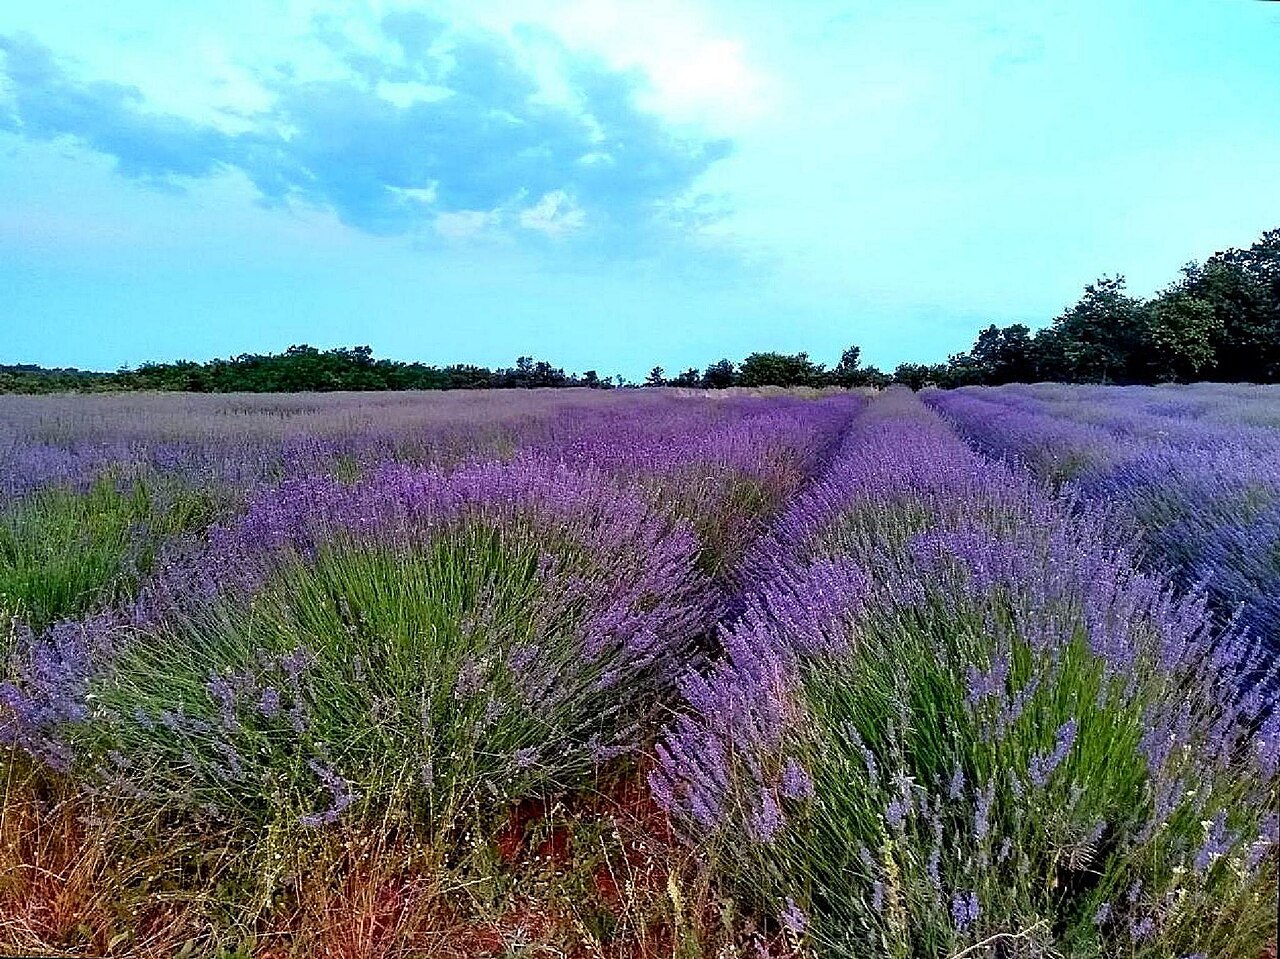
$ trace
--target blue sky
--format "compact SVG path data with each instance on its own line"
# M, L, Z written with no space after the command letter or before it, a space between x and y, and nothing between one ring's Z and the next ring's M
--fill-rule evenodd
M1280 4L1240 2L1027 2L554 0L334 3L327 0L115 0L110 4L50 0L0 9L0 360L107 369L143 361L368 342L383 357L504 365L529 352L570 368L639 375L658 362L670 371L760 349L802 350L831 363L852 342L880 366L945 358L988 322L1043 325L1099 274L1121 272L1142 295L1172 280L1181 264L1280 226Z

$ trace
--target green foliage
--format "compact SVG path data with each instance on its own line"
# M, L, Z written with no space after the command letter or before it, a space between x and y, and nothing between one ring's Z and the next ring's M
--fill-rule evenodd
M1104 277L1087 286L1080 301L1053 321L1053 336L1047 338L1043 348L1042 368L1059 372L1062 378L1075 382L1132 382L1140 376L1138 366L1141 355L1145 314L1141 301L1126 294L1124 277Z
M734 363L727 359L722 359L712 364L708 365L703 374L702 385L709 389L720 389L733 386L736 379L736 368Z
M1185 269L1182 281L1172 288L1173 293L1184 293L1210 304L1222 331L1213 364L1203 372L1206 378L1230 382L1275 382L1280 376L1280 228L1266 233L1247 250L1233 249L1217 253L1201 266L1192 263Z
M954 891L973 892L981 903L983 927L1023 931L1041 949L1068 943L1073 957L1112 956L1110 942L1132 939L1127 928L1153 903L1178 902L1157 944L1133 941L1134 955L1188 955L1213 941L1212 955L1253 955L1265 938L1267 886L1276 880L1270 867L1254 874L1240 865L1241 846L1201 873L1182 867L1205 842L1205 822L1222 811L1232 832L1251 838L1258 834L1260 812L1248 803L1247 771L1209 783L1200 778L1193 762L1186 764L1192 799L1182 801L1161 830L1144 832L1154 801L1139 744L1145 729L1144 706L1167 692L1153 686L1135 700L1088 649L1083 630L1053 663L1018 639L1010 671L1013 688L1036 689L1015 721L1004 727L998 702L970 705L963 665L989 663L988 635L995 630L1017 630L1011 610L997 607L960 613L947 606L871 625L860 635L858 656L812 665L802 695L810 710L814 747L808 757L817 797L777 852L812 890L813 936L832 956L863 955L870 945L891 956L949 955L961 947L950 910ZM1054 732L1073 721L1075 742L1042 785L1027 772L1035 758L1054 751ZM900 829L886 823L886 812L905 792L909 806ZM1255 904L1230 920L1215 922L1222 908ZM959 797L944 802L959 769L964 783ZM1095 919L1105 902L1115 918L1101 928ZM979 811L986 788L991 789L988 816ZM1137 887L1141 901L1125 899Z
M1208 301L1184 293L1172 293L1158 299L1149 306L1146 335L1149 344L1148 363L1154 378L1161 381L1188 382L1212 367L1216 357L1216 349L1225 331L1224 323Z
M1280 228L1268 231L1247 250L1231 249L1184 268L1182 278L1148 301L1129 295L1123 276L1105 276L1086 286L1079 300L1034 335L1025 324L989 325L979 332L972 347L937 364L903 363L891 377L861 363L861 348L851 345L832 369L810 360L808 353L754 352L737 366L726 358L711 364L700 374L691 367L669 381L662 366L652 367L644 384L719 389L730 387L883 387L894 381L915 389L1046 381L1132 384L1209 379L1224 382L1280 382ZM410 390L609 386L594 369L578 377L548 363L522 355L510 369L458 364L442 367L374 358L368 346L323 350L298 344L279 354L248 354L205 362L149 363L112 374L31 366L0 366L0 392L39 393L118 390L169 390L203 392L282 392L348 390Z
M823 367L814 364L804 352L792 355L775 352L756 352L746 357L739 366L738 384L745 387L777 386L782 387L808 386L819 385L823 375Z
M1255 856L1277 797L1275 780L1263 781L1247 747L1214 761L1214 723L1224 712L1218 689L1194 676L1163 671L1154 623L1130 671L1115 670L1091 646L1087 618L1075 601L1023 595L1008 585L968 591L960 566L923 581L920 598L866 610L856 619L851 653L805 659L797 692L787 697L788 729L783 749L807 770L813 785L806 795L778 795L784 826L766 840L752 841L750 801L728 812L732 826L714 849L719 870L755 909L778 913L789 900L803 904L805 943L823 958L956 956L996 929L1012 956L1070 955L1081 959L1259 955L1274 932L1275 861ZM825 536L821 552L885 553L884 564L910 563L912 533L934 524L918 502L905 501L889 509L852 512ZM1154 717L1180 703L1196 721L1156 767L1145 752ZM954 903L971 895L981 908L976 924L956 920ZM993 501L988 518L993 529L1021 524ZM983 674L1000 676L997 692L974 692ZM1061 632L1062 644L1042 642L1045 621ZM1208 839L1215 828L1225 837L1216 848ZM1160 920L1147 934L1140 931L1153 915ZM744 766L743 783L758 782Z
M1033 346L1029 328L1020 323L1003 328L991 325L981 331L967 357L957 362L951 378L974 382L997 384L1027 381L1034 376L1035 367Z
M564 585L569 572L589 580L593 564L569 543L550 543L545 533L469 522L443 532L424 545L333 543L312 556L287 558L249 604L230 596L136 637L92 691L100 714L74 731L80 754L93 769L110 768L110 756L129 756L128 786L140 804L181 805L254 829L295 832L331 812L347 821L386 819L434 835L478 824L482 814L543 790L574 788L591 775L604 752L616 743L653 690L611 649L585 656L581 604Z
M216 494L138 479L129 482L107 475L83 493L64 487L47 488L12 504L0 514L0 628L6 618L21 619L37 631L60 619L77 617L129 594L155 562L157 551L165 541L204 529L224 505Z
M494 369L464 364L441 367L373 358L370 346L321 350L304 344L292 346L280 354L242 354L229 359L216 359L206 362L146 363L136 369L109 374L74 370L48 370L33 366L0 367L0 392L41 393L73 391L146 390L220 393L239 392L366 391L555 387L593 384L566 375L564 370L528 356L519 357L514 367Z
M947 364L934 364L902 363L894 370L892 381L906 386L917 391L928 386L952 386L949 368Z
M44 394L66 392L95 392L119 388L115 374L85 371L68 368L50 369L28 364L0 365L0 393Z

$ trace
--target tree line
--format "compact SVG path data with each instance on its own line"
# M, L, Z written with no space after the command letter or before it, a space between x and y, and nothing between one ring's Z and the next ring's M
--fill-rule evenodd
M525 355L505 369L463 364L440 366L375 358L369 346L322 350L302 344L277 354L247 354L204 362L147 363L111 373L0 364L0 392L34 393L145 390L204 392L263 392L482 389L490 388L675 386L710 389L738 386L880 387L897 382L916 388L1045 381L1132 384L1199 381L1280 383L1280 228L1268 231L1248 249L1230 249L1184 267L1180 277L1148 300L1128 294L1123 276L1105 276L1087 286L1077 302L1034 334L1026 324L981 329L971 349L934 364L902 363L890 374L862 364L860 347L850 346L832 367L811 360L807 353L755 352L738 363L724 359L670 376L656 365L642 384L588 370L578 375Z
M1076 303L1035 334L1024 324L983 328L970 351L951 356L945 364L900 364L893 379L917 388L928 383L944 387L1042 381L1131 384L1202 381L1280 383L1280 228L1267 231L1248 249L1230 249L1184 267L1180 277L1148 300L1128 294L1123 276L1104 277L1089 285Z
M32 393L129 391L248 392L364 391L582 387L604 389L644 386L680 386L714 389L736 386L885 386L892 378L871 367L860 366L860 348L851 346L833 368L811 361L806 353L757 352L737 364L726 359L667 378L660 367L655 367L644 382L636 383L619 376L601 376L595 369L574 375L546 361L521 355L512 367L498 368L458 364L443 367L375 358L369 346L322 350L305 344L292 346L278 354L247 354L204 362L145 363L137 368L105 373L24 365L0 366L0 392Z

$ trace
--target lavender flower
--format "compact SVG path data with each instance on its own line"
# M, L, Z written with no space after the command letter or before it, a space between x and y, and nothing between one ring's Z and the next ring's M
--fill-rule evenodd
M268 719L274 719L279 715L281 708L281 701L279 692L275 687L267 686L262 691L259 697L257 707L260 713Z
M792 800L805 800L814 798L814 784L807 770L796 759L789 759L783 772L781 789L784 796Z
M308 760L308 766L330 795L330 805L322 811L302 815L299 820L301 825L312 828L316 828L331 825L339 819L343 812L355 802L357 797L350 787L350 783L335 772L332 768L317 760Z
M984 672L971 665L968 670L968 696L970 704L976 706L989 698L1004 696L1009 667L1008 658L1001 658L996 660L988 671Z
M1155 930L1155 921L1153 917L1149 916L1143 916L1133 923L1130 930L1130 934L1134 943L1141 943L1151 938Z
M928 859L926 868L930 883L935 890L940 892L942 888L942 881L940 873L941 853L940 849L935 846L931 851Z
M1202 874L1208 870L1216 859L1227 853L1235 841L1235 837L1226 830L1226 811L1219 811L1213 820L1206 824L1206 836L1194 859L1194 866L1197 872Z
M756 814L753 822L756 835L763 842L772 842L784 826L783 814L771 791L765 790L761 795L759 809Z
M793 898L787 897L779 917L784 929L793 936L800 938L808 928L808 919L804 912L798 907Z
M978 919L980 912L979 903L976 893L972 891L966 892L957 891L953 895L951 903L951 914L953 924L958 932L963 932L969 929Z
M1037 788L1043 788L1054 771L1066 758L1074 743L1078 727L1077 721L1073 718L1062 725L1057 730L1055 747L1050 753L1033 756L1030 765L1029 775L1032 782Z
M475 695L483 687L483 676L482 667L471 657L467 657L461 665L458 671L453 690L455 699L461 701L468 699Z
M987 838L990 828L990 815L995 796L995 787L993 783L987 785L978 795L974 810L974 833L976 841L983 842Z
M901 796L896 796L887 804L884 815L885 819L893 831L899 831L903 828L906 819L911 810L910 801Z

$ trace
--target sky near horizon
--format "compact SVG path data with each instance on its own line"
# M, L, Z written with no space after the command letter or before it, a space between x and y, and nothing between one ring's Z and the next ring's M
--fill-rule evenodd
M1102 273L1123 273L1142 296L1173 280L1180 266L1280 226L1280 4L1234 0L1039 2L895 0L691 0L528 0L433 2L278 0L45 2L0 7L0 361L105 369L142 362L366 343L389 358L505 365L528 353L568 368L640 377L656 362L669 372L762 349L802 350L829 364L855 342L873 364L943 360L989 322L1044 325Z

